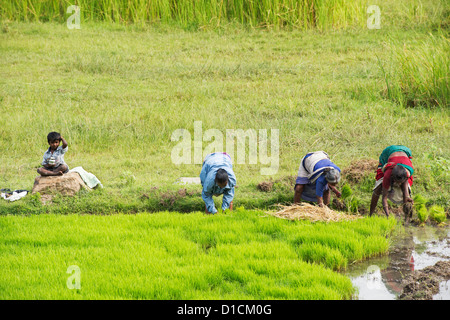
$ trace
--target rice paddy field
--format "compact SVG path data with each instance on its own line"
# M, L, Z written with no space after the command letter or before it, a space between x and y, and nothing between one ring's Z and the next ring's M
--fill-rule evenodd
M157 300L224 299L350 299L358 296L349 278L339 272L352 263L389 252L391 235L402 227L395 217L377 216L367 217L378 157L385 146L403 144L412 150L415 169L413 192L427 198L427 207L439 206L450 212L449 8L445 1L343 1L335 0L225 1L121 1L0 1L0 188L31 190L44 152L48 147L46 136L51 131L59 131L70 145L64 161L72 168L80 166L98 177L104 188L67 197L58 195L45 205L37 193L11 203L0 198L0 299L153 299ZM309 151L324 150L343 171L339 189L350 188L345 214L358 215L358 219L325 222L281 219L267 212L276 204L288 204L293 201L295 179L301 158ZM269 159L258 156L256 163L250 162L251 136L240 155L236 140L233 160L237 183L233 212L205 215L200 186L176 184L179 177L199 177L203 157L217 146L227 148L227 129L258 133L258 151L267 133ZM181 129L188 138L187 163L174 163L174 151L181 144L173 137ZM80 6L80 29L67 27L69 5ZM81 288L71 288L73 271L80 276ZM369 4L379 6L380 28L376 28L376 8L368 11ZM199 148L193 141L198 136L202 143ZM222 198L215 198L218 208Z
M396 220L378 217L354 222L315 225L309 222L295 223L271 217L262 212L238 209L229 214L211 217L199 212L184 214L170 212L130 215L117 214L108 217L97 215L64 215L6 216L1 219L1 254L0 299L150 299L167 300L180 299L184 300L271 299L350 299L355 292L350 279L336 272L346 267L349 263L388 250L389 240L385 237L391 234L396 224ZM71 266L78 266L80 289L70 290L72 271Z

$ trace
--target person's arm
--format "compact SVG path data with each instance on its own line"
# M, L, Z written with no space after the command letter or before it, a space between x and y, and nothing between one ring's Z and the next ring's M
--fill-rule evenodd
M324 207L325 206L324 199L324 190L328 184L325 179L324 175L321 175L316 181L316 195L318 204L320 207Z
M233 186L231 189L225 190L223 194L222 209L224 211L229 208L232 210L231 205L232 202L234 197L234 193L235 191Z
M409 202L413 202L413 200L409 195L408 184L408 180L403 183L402 183L401 187L403 195L403 202L405 203Z
M380 193L381 195L382 185L380 184L373 190L370 207L370 211L369 216L372 216L375 211L379 199Z
M304 190L304 185L302 184L298 184L295 186L294 203L295 204L300 203L301 201L301 197Z
M66 140L61 136L62 145L62 149L63 149L67 148L68 144Z
M317 198L318 205L319 207L323 207L325 206L324 201L322 196L316 196Z
M210 213L216 213L217 211L217 209L215 207L214 201L212 197L212 193L206 192L205 193L205 189L203 189L202 192L202 199L204 200L206 207L206 211Z
M382 203L383 209L387 217L389 217L389 212L388 201L387 203L388 197L389 189L383 188L382 191Z
M329 184L329 186L328 184L329 188L334 192L332 193L336 193L335 194L339 199L341 196L341 192L339 192L335 186Z

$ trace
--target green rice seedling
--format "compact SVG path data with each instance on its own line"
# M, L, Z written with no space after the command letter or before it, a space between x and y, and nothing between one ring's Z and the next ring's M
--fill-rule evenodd
M429 214L427 208L423 205L419 207L420 208L415 211L417 211L417 215L419 220L422 225L428 220Z
M342 187L341 196L342 198L348 210L348 211L356 213L359 211L359 207L361 203L361 201L354 193L352 189L348 183L347 183Z
M185 214L173 212L143 213L134 215L46 214L27 217L11 216L0 217L0 249L2 253L2 275L0 279L0 297L6 299L231 299L350 299L354 291L350 279L334 271L343 268L353 261L385 252L390 244L386 236L391 233L394 219L366 218L351 222L331 224L315 224L300 221L295 223L267 216L263 212L238 209L231 214L208 216L200 212ZM81 271L81 291L67 290L66 282L69 275L65 272L70 265L78 265Z
M418 194L413 197L414 205L415 209L418 210L422 207L427 205L425 204L427 204L429 200L422 196L423 195Z
M441 206L438 205L434 205L430 207L429 212L430 218L434 220L437 224L441 224L445 223L446 219L446 214L445 209Z
M352 197L353 191L349 185L349 184L346 183L342 188L341 196L342 198L343 199L345 200L348 199L351 195Z
M352 197L352 198L350 202L350 211L355 213L359 212L359 207L361 203L361 200L357 197Z

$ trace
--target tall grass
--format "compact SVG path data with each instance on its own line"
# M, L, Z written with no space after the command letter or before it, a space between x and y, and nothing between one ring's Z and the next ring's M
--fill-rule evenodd
M256 26L274 27L291 26L304 29L317 27L322 28L339 28L357 24L364 25L366 17L366 6L364 0L215 0L163 0L153 1L137 0L133 1L123 0L101 0L97 1L79 0L71 2L64 0L26 0L20 1L4 0L1 8L0 15L4 19L24 21L65 21L69 15L65 12L69 5L74 4L80 7L84 20L97 20L127 23L158 22L170 22L174 21L184 26L194 25L201 26L217 26L234 22Z
M420 105L449 107L450 87L449 88L450 72L450 40L443 35L435 36L431 35L425 40L420 41L417 45L405 44L402 46L398 44L388 44L388 49L390 53L390 60L386 61L379 60L379 66L384 76L386 88L386 96L404 106L416 106Z
M428 0L386 1L373 1L369 3L365 0L185 0L100 0L96 1L84 0L24 0L20 1L8 0L3 0L0 9L0 18L18 21L56 21L63 22L70 16L65 12L70 5L76 5L80 6L83 21L106 21L123 23L174 22L186 27L216 27L236 22L254 27L278 28L287 26L302 29L317 28L321 29L342 28L357 26L365 27L368 16L367 9L369 5L377 5L381 8L383 25L414 25L418 24L441 27L448 27L448 12L445 0L432 1Z

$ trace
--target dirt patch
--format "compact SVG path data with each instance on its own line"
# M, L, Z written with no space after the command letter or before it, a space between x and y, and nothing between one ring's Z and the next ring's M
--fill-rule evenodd
M293 190L293 189L295 185L296 176L285 176L274 180L272 179L265 181L260 182L257 186L257 189L263 192L269 192L274 190L274 189L278 190L280 189L285 190L285 189L289 190Z
M402 300L432 300L434 295L438 294L440 282L450 280L450 261L438 261L435 265L427 267L421 270L417 271L412 275L404 279L404 285L402 293L398 298Z
M257 185L258 190L265 192L269 192L272 191L273 186L274 182L272 181L263 181Z
M197 191L191 190L193 191L189 191L188 190L187 195L192 196L197 195L201 195L202 192L201 191Z
M403 211L405 215L405 220L408 224L409 223L412 217L413 213L413 204L409 202L407 202L403 204Z
M40 199L42 204L45 205L49 205L53 203L53 196L48 194L43 194L42 196L41 194L41 199Z
M168 205L173 206L173 205L177 199L177 198L176 194L169 192L165 192L161 194L160 199L160 204L163 205Z
M160 198L160 204L163 205L168 205L173 206L174 204L178 199L185 198L187 193L186 189L180 189L177 191L173 192L169 191L161 193Z
M143 193L139 198L142 200L147 200L151 197L146 193Z
M399 218L401 218L403 215L403 208L400 206L393 206L389 205L389 212L390 214L395 216ZM383 213L384 215L384 212Z
M336 209L336 210L341 211L347 211L347 207L344 201L341 200L336 198L333 198L332 203Z
M160 199L159 201L161 205L165 205L166 206L168 205L173 206L174 204L177 200L196 195L200 195L202 191L186 191L188 190L184 188L176 191L168 191L160 193L159 197Z
M182 198L186 197L187 191L186 189L179 189L177 192L178 196L180 196Z
M373 159L358 159L360 160L353 161L350 166L342 170L342 174L345 179L352 183L358 183L362 181L366 177L371 174L375 175L378 165L378 161Z

